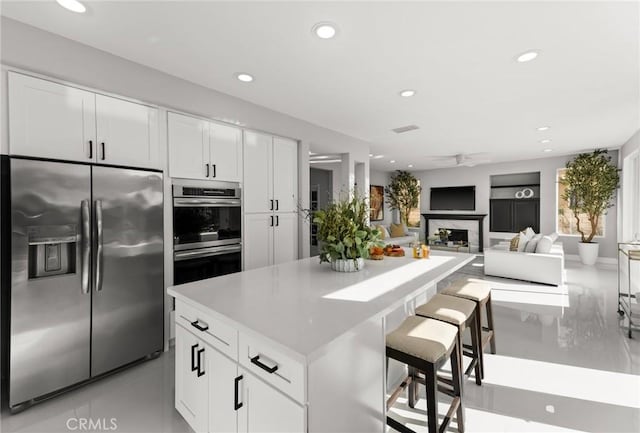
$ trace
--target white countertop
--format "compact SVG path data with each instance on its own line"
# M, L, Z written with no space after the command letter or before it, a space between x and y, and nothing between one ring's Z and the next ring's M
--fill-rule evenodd
M307 357L356 326L377 315L383 315L392 310L417 290L432 282L437 282L471 261L475 256L471 254L432 251L429 259L412 259L407 249L407 257L401 258L386 257L380 261L366 260L364 270L353 273L343 273L332 271L327 263L320 264L318 257L314 257L277 265L184 284L168 288L168 294L200 308L204 312L213 312L223 316L240 327L249 329L280 344L299 355Z

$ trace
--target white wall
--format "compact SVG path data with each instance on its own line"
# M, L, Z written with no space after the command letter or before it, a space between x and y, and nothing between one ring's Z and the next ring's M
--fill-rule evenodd
M460 186L476 185L476 209L475 213L488 215L484 220L484 247L490 246L489 218L490 175L527 172L540 172L541 176L540 195L540 230L544 233L550 233L556 231L556 216L557 212L556 203L556 170L565 167L566 163L573 157L569 155L533 160L481 165L473 167L462 167L424 171L413 173L420 179L422 188L421 203L421 213L430 213L429 195L431 187ZM617 244L617 207L613 206L606 215L605 226L605 236L595 239L600 245L600 257L616 257ZM579 240L579 236L561 236L559 240L564 244L565 254L578 255L577 246ZM613 161L618 161L618 151L610 151ZM457 212L436 211L440 213L455 213ZM422 229L424 232L424 220L422 220Z
M620 152L620 159L623 169L621 187L621 199L620 226L619 235L620 241L631 241L640 231L640 197L639 183L640 175L640 131L638 131L624 144Z

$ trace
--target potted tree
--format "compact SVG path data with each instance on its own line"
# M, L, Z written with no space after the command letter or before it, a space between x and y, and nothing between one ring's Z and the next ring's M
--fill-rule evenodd
M395 209L399 211L402 224L408 225L408 220L411 210L419 205L419 199L421 191L421 187L418 180L409 171L398 170L392 175L390 184L384 189L387 196L387 201L391 209Z
M579 255L583 264L593 265L598 258L599 246L597 242L593 242L601 217L606 213L607 209L614 205L613 199L619 184L619 175L618 168L612 161L606 150L595 150L594 152L580 154L566 164L566 170L563 182L565 188L562 198L568 201L569 206L576 220L576 228L582 237L578 245L579 249Z
M369 251L371 247L380 245L380 232L376 229L372 229L368 224L369 206L365 199L356 194L352 198L335 201L322 210L315 212L313 221L317 226L317 238L321 245L320 262L329 262L333 270L343 272L352 272L361 270L364 266L364 259L369 257Z

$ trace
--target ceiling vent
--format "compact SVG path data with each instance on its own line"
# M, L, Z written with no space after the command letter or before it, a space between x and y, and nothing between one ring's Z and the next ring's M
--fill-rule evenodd
M416 125L407 125L409 126L405 126L392 129L392 131L398 134L404 133L410 131L419 129L420 128Z

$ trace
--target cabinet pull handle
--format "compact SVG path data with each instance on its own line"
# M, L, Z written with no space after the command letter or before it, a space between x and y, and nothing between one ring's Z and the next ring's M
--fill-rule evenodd
M272 198L270 201L270 210L274 210L274 201Z
M196 366L195 359L195 349L197 349L199 345L200 344L196 344L191 346L191 371L195 371L198 367Z
M279 216L277 215L275 216L276 220L276 226L279 226Z
M273 227L274 225L274 217L272 216L270 216L270 226Z
M92 140L89 140L89 159L92 159L93 157L93 145Z
M279 209L279 201L277 198L275 201L276 205L276 209L274 210L278 211Z
M237 410L243 407L243 402L238 402L239 392L239 382L243 379L243 375L240 375L234 379L234 410Z
M202 349L198 350L197 355L197 377L200 377L206 374L204 369L201 370L201 354L203 354L205 350L203 347Z
M213 164L212 166L213 170L213 174L212 177L215 178L216 176L216 164Z
M100 158L103 160L105 160L106 156L105 147L105 142L101 142L102 157Z
M209 166L208 162L206 165L205 163L206 169L206 177L208 178L210 174Z
M200 331L202 331L203 332L208 330L209 329L208 324L204 323L204 327L199 324L199 319L195 320L197 321L191 322L191 325Z
M250 359L250 362L254 364L271 374L275 373L278 369L278 365L277 364L272 367L270 367L266 365L259 361L260 355L256 355L256 356Z

